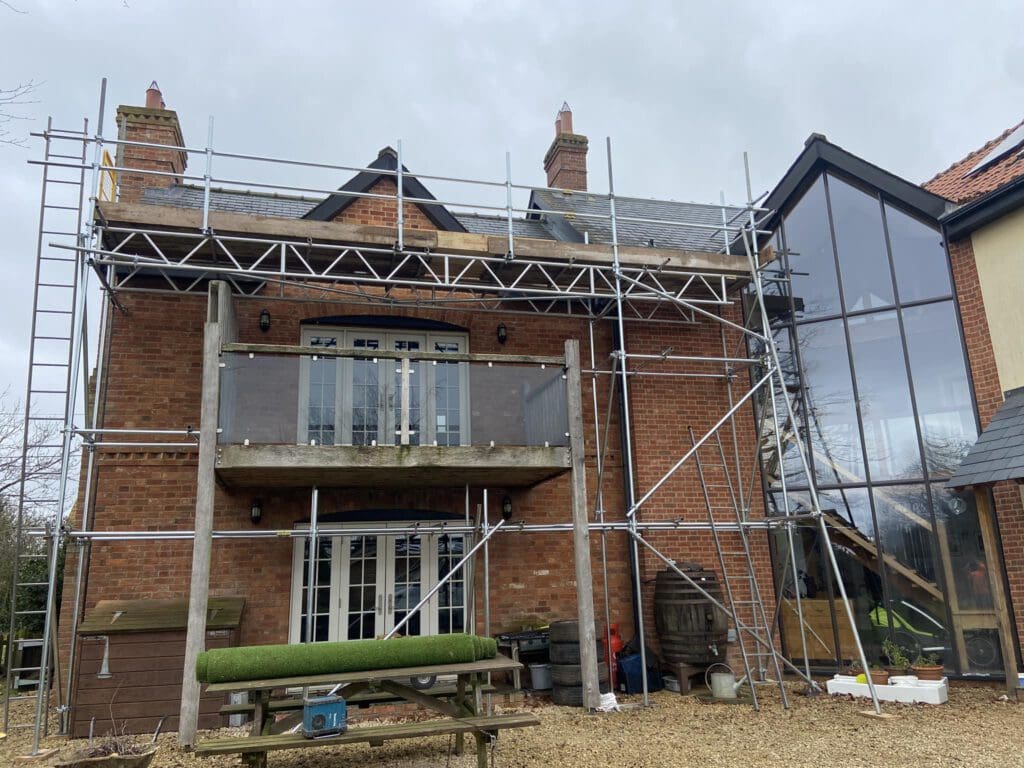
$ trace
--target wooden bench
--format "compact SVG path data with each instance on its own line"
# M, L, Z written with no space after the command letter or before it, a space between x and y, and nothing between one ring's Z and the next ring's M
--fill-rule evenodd
M251 736L207 741L196 745L196 754L208 756L239 753L247 764L265 764L266 753L270 751L362 743L378 746L389 740L435 736L440 735L473 733L487 738L503 729L528 727L540 724L535 716L527 714L509 714L489 716L469 716L385 726L357 726L335 736L309 740L300 733L291 733L255 737ZM485 753L483 765L487 765Z
M487 747L500 730L538 725L540 721L531 715L482 716L482 696L488 689L487 677L490 673L520 670L521 664L499 654L494 658L475 662L285 678L216 683L207 686L207 693L250 692L254 697L252 704L228 705L221 711L253 713L250 736L207 740L196 745L197 754L208 755L238 753L251 768L266 768L267 751L364 742L379 746L388 740L454 734L456 754L464 752L464 734L471 733L476 741L478 768L487 768ZM354 703L361 696L371 700L405 700L422 706L442 716L433 720L393 726L358 726L340 735L319 739L309 739L300 733L274 733L278 729L300 722L301 701L293 699L271 700L272 690L311 688L340 685L339 695ZM413 688L407 683L411 677L455 675L455 689L443 696ZM284 721L277 722L276 714L289 712Z

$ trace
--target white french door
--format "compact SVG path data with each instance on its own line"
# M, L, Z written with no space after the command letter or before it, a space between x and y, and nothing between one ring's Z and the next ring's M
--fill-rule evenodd
M424 350L436 353L455 353L467 351L465 335L314 327L303 329L302 345L323 348L324 355L303 359L300 370L298 440L301 444L330 445L396 445L402 443L402 361L384 358L360 359L332 356L332 351L342 348L370 351L383 350L413 353ZM409 367L408 445L469 445L469 400L468 369L465 363L410 360Z
M448 574L466 551L466 537L462 534L348 535L341 528L322 533L316 558L316 578L312 623L313 641L338 641L381 637L398 625L438 581ZM426 635L464 632L467 626L465 572L459 571L399 630L402 635ZM290 642L305 642L308 625L309 541L296 539L293 561Z

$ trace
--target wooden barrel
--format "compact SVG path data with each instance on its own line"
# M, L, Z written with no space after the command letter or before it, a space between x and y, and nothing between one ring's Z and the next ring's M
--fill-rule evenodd
M725 659L728 632L728 622L726 614L711 602L685 579L670 569L657 573L654 601L655 622L664 661L697 665L709 664ZM686 564L681 567L693 581L717 600L724 603L721 584L716 574L695 564Z

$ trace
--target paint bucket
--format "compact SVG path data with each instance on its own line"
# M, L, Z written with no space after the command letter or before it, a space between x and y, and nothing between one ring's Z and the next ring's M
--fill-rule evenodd
M705 673L705 683L711 692L712 696L717 699L737 699L736 681L734 673L727 665L720 663L709 666ZM713 672L710 670L719 667L727 671L719 671Z
M550 664L529 664L531 680L531 687L535 690L547 690L552 688L552 682L550 668Z

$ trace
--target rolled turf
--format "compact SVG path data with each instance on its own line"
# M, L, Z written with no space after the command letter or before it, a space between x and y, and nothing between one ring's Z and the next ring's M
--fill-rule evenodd
M496 640L469 634L449 634L447 635L398 637L386 640L358 640L343 642L290 645L271 645L216 649L204 652L197 658L196 675L199 682L218 683L281 678L471 662L494 657L496 653Z

